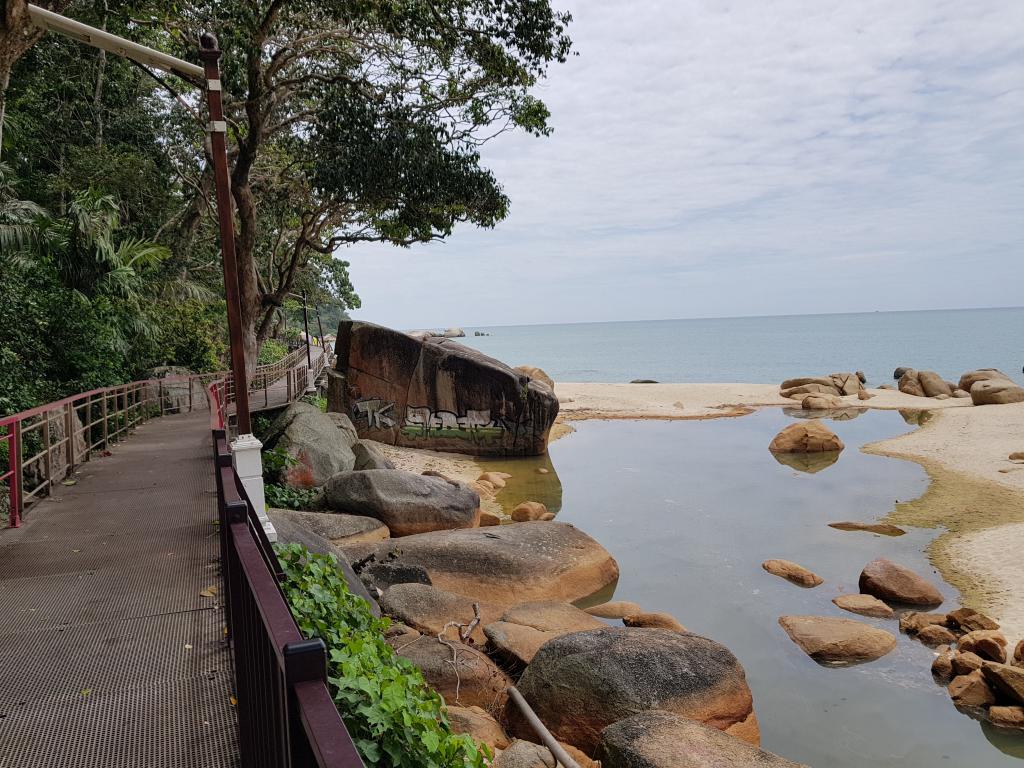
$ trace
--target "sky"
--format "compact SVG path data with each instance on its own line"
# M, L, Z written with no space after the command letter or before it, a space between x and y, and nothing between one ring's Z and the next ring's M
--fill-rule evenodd
M441 327L1022 305L1024 262L1024 3L1017 0L630 0L551 1L575 15L570 31L579 55L553 68L534 92L549 105L554 134L546 139L507 133L486 146L482 155L511 199L510 217L493 229L458 228L447 241L405 249L371 243L341 250L364 306L352 316L401 328Z

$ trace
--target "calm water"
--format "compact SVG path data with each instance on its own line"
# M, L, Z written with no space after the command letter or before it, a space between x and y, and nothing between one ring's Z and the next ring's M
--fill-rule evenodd
M641 377L667 382L729 382L774 383L799 375L862 370L874 384L890 381L893 368L903 365L935 370L954 380L966 370L994 366L1019 379L1024 361L1024 308L1005 309L904 312L769 317L465 328L468 337L460 340L512 365L529 364L543 368L557 381L625 382ZM474 330L487 331L491 336L473 337Z
M574 523L609 548L622 569L615 597L636 601L649 610L668 610L692 630L721 641L741 659L752 688L765 748L817 768L1023 767L1024 739L1003 736L957 712L930 674L932 651L901 634L897 651L875 662L848 668L823 668L802 653L776 623L781 614L814 614L859 618L835 607L830 599L845 592L856 593L860 569L871 559L885 555L930 576L941 584L950 609L958 604L958 595L935 574L923 552L937 531L913 529L898 539L831 529L826 523L841 520L877 520L892 510L895 501L913 499L924 491L928 479L919 465L860 453L859 446L912 429L894 412L870 411L850 421L828 422L848 446L837 463L812 474L777 463L766 447L774 434L791 420L779 409L767 409L743 418L685 422L577 422L577 432L552 444L549 457L492 463L515 474L498 500L508 503L534 497L559 510L559 520ZM764 572L759 563L768 558L792 559L811 568L826 580L819 588L805 590ZM862 619L896 632L895 620ZM544 476L535 472L537 465L556 470Z

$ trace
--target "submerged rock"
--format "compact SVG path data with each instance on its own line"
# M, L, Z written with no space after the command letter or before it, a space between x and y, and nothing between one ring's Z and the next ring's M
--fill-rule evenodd
M603 768L807 768L767 752L723 732L670 712L655 709L640 713L613 723L602 731L597 756Z
M512 520L518 522L529 522L543 519L549 512L543 503L535 501L525 501L516 506L511 513Z
M741 665L726 648L704 637L659 629L604 628L564 635L548 642L539 650L519 681L519 690L555 737L592 754L599 744L601 731L612 723L651 709L662 709L734 733L750 743L760 743L750 691ZM512 732L527 738L532 732L516 708L510 706L506 711Z
M791 561L779 559L771 559L762 563L762 568L769 573L783 578L793 583L806 588L813 588L823 583L823 579L805 567Z
M624 625L630 627L641 627L665 629L678 632L689 632L676 618L665 612L641 612L641 613L626 615L622 619Z
M777 434L769 446L769 450L774 453L803 453L836 452L842 451L845 446L838 436L827 427L816 420L791 424Z
M779 623L793 641L808 655L820 662L863 662L880 658L895 649L897 643L895 635L865 623L844 618L813 616L784 616L779 618Z
M905 535L906 531L899 527L891 524L881 523L870 523L846 521L829 523L829 527L845 531L864 531L889 536L900 536Z
M832 602L839 607L850 612L869 617L878 618L892 618L895 614L892 608L885 603L871 595L857 594L849 594L835 597Z
M370 323L342 320L338 330L336 375L329 377L329 410L350 414L360 436L390 444L494 456L539 455L546 451L548 433L558 413L558 400L547 386L478 351L446 339L431 338L420 339Z
M884 558L879 558L866 565L860 576L859 585L861 592L873 595L883 600L910 605L932 606L941 604L944 600L943 596L933 584L909 569Z

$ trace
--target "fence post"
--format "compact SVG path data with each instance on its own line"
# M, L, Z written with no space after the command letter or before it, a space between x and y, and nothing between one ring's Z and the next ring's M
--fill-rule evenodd
M10 468L14 471L11 476L10 493L9 527L16 528L20 527L22 511L23 511L22 490L21 485L22 475L21 426L20 421L14 421L11 428L13 436L9 456Z
M312 757L299 715L299 709L294 690L296 684L309 681L322 681L326 683L327 677L326 648L323 640L319 638L286 643L282 650L284 670L286 712L288 731L288 753L292 765L303 765L312 764Z
M103 446L104 450L107 450L109 446L108 443L108 392L104 390L101 403L102 430Z
M52 487L53 483L52 470L52 453L50 435L50 411L44 411L42 415L43 420L42 427L45 453L44 456L44 470L46 474L47 487Z
M67 461L67 474L70 475L74 468L75 462L74 444L75 444L73 428L74 420L72 417L74 413L72 402L65 405L64 421L66 444L65 454Z

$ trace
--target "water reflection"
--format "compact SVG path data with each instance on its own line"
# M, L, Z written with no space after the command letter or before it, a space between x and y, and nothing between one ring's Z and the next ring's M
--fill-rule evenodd
M817 473L831 466L837 462L840 455L840 451L828 451L830 452L807 453L800 454L794 453L778 453L770 452L778 463L798 471L813 474Z
M827 418L834 421L848 421L856 418L869 410L864 407L849 406L849 407L830 409L816 409L810 410L794 407L784 407L782 410L784 414L792 418L809 419Z
M915 426L924 426L933 416L933 412L924 410L904 410L902 409L898 411L900 415L907 424Z
M504 513L509 514L513 508L524 501L536 501L544 504L548 511L556 514L562 509L562 485L549 453L541 456L508 458L481 458L477 460L483 471L504 472L512 476L506 479L506 486L497 492L495 498Z

